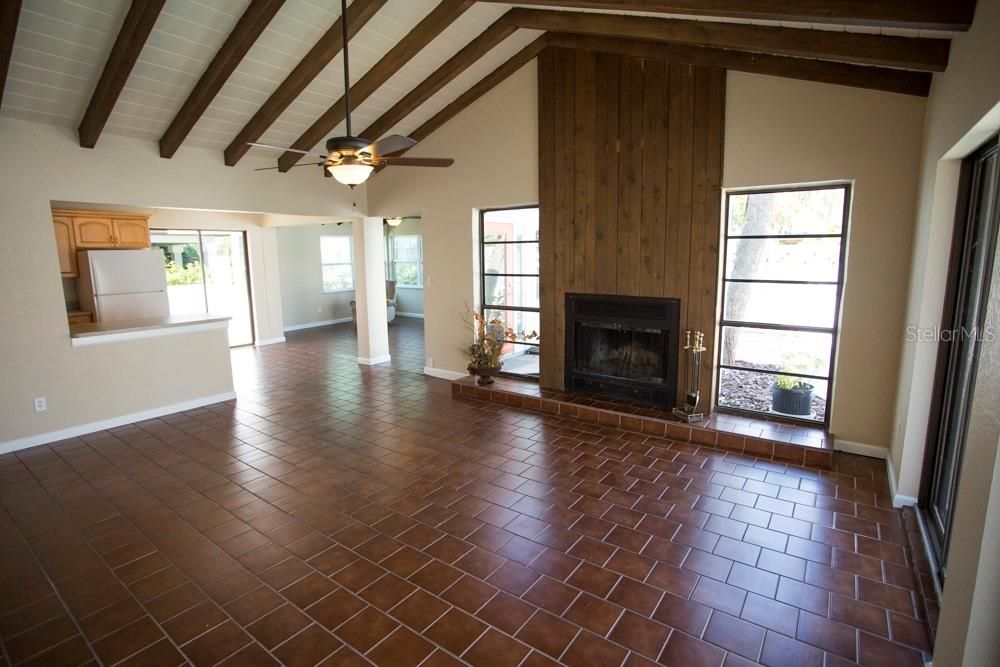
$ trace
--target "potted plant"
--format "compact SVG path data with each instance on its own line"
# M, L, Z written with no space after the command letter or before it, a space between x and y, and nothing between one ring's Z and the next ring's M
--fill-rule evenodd
M794 416L811 416L814 386L792 376L778 375L772 387L772 411Z
M470 374L477 377L477 382L480 386L494 383L493 377L500 371L502 365L501 358L505 345L521 340L530 340L538 337L537 332L519 333L507 326L505 321L498 319L488 319L480 313L476 312L472 324L474 341L468 350L470 361L467 369Z
M798 377L787 375L777 375L772 386L772 411L787 415L799 417L809 417L812 413L812 400L815 386ZM782 370L789 372L812 373L818 372L822 362L819 358L801 353L796 355L786 355L782 364Z

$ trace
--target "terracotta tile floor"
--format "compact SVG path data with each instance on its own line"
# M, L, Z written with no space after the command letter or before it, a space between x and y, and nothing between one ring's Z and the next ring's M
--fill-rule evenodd
M350 325L294 334L286 345L234 351L239 400L0 457L0 630L6 664L91 664L486 665L748 665L920 665L928 642L900 513L890 509L882 462L838 455L835 472L797 468L611 429L451 397L449 384L411 371L423 363L418 324L393 326L394 365L367 369L356 365Z

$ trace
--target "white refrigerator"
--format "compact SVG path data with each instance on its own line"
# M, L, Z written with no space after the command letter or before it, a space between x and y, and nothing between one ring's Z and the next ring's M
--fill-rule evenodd
M160 250L90 250L78 252L79 281L78 288L80 308L92 312L95 322L107 322L169 316L169 309L164 260Z

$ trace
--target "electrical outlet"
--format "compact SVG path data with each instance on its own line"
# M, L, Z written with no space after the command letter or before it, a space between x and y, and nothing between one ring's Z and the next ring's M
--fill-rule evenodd
M433 359L429 357L426 360L426 365L429 367L433 368Z
M321 306L317 306L316 308L316 312L317 314L321 314L322 312L322 308Z
M44 397L39 397L34 399L34 409L36 413L43 412L47 410L47 399Z

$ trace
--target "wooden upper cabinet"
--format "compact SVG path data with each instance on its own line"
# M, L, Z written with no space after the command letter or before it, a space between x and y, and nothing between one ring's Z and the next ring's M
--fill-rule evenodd
M53 211L54 224L59 220L68 221L71 226L71 239L76 249L142 249L150 247L150 240L148 218L138 215L117 215L113 213L82 211L58 211Z
M77 248L83 249L94 248L115 248L114 224L111 218L91 216L84 217L74 216L73 221L74 234Z
M150 238L148 220L143 218L115 218L113 222L115 241L115 247L122 249L142 249L150 247Z
M74 277L78 275L76 252L72 219L67 217L59 216L53 216L53 225L61 274L64 277Z

